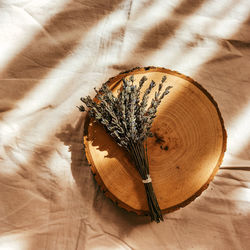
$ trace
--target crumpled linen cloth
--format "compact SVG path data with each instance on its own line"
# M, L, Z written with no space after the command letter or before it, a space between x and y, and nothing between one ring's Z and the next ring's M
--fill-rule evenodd
M161 249L250 249L250 73L250 2L246 0L175 0L166 1L130 0L42 0L1 0L0 5L0 250L45 250L102 249ZM85 116L77 110L76 106L80 104L80 97L94 94L93 88L98 87L110 77L130 68L149 65L165 67L175 70L192 77L210 92L217 102L223 116L228 134L227 150L222 166L206 191L191 204L173 213L164 215L165 221L159 224L149 222L148 218L135 215L117 207L101 193L93 178L84 155L84 149L82 139Z

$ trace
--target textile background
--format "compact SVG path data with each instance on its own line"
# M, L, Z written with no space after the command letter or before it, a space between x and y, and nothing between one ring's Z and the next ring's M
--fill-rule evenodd
M118 249L172 249L250 249L250 244L250 101L250 0L153 0L51 0L0 0L0 250L29 250ZM164 216L165 222L158 224L149 222L148 218L136 216L117 207L101 193L93 178L84 156L82 138L85 116L77 110L76 106L81 104L79 98L89 94L93 96L93 89L121 71L138 66L151 66L163 67L178 71L193 78L209 91L217 102L223 116L228 135L227 151L222 165L217 175L203 194L188 206L175 212Z

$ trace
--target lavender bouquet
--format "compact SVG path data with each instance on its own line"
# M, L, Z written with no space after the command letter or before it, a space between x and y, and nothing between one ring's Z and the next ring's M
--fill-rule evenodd
M129 79L122 79L122 87L116 98L105 82L98 92L95 88L97 100L97 102L93 101L91 97L89 96L80 99L88 108L89 115L93 118L100 122L117 143L127 151L134 163L135 167L138 171L144 184L148 202L149 212L152 221L158 222L163 221L161 210L158 204L156 196L153 189L152 182L149 171L149 166L147 152L147 145L146 138L153 136L150 130L158 108L162 100L169 92L172 86L168 86L163 90L163 85L167 78L163 76L160 83L150 104L148 104L149 95L156 84L153 80L151 81L141 98L140 97L141 90L147 79L145 75L140 79L139 84L136 84L133 74ZM86 109L82 105L78 107L80 111L84 112Z

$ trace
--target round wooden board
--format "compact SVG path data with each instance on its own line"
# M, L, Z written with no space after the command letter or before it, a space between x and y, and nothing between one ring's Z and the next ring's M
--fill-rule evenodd
M169 85L174 86L159 107L151 130L155 136L147 139L150 172L154 189L161 209L165 212L171 212L190 203L205 190L217 171L222 161L226 146L226 133L220 112L216 103L210 94L200 85L190 78L179 73L163 68L148 67L144 68L136 68L122 73L108 80L108 84L115 94L121 86L121 79L134 74L137 83L144 74L148 79L143 89L153 80L158 84L164 74L168 77L165 86ZM139 214L147 214L148 209L145 191L142 181L126 151L117 145L100 124L86 117L84 133L84 140L86 155L96 180L106 195L119 205L129 211L133 211ZM155 91L152 91L152 98Z

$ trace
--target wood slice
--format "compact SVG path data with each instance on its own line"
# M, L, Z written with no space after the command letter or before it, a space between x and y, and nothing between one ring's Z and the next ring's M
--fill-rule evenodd
M159 84L163 75L168 76L164 86L170 85L174 87L162 102L158 109L156 118L153 123L152 130L154 137L147 139L150 172L154 189L161 209L165 212L170 212L186 205L199 196L213 178L221 164L226 147L226 133L221 115L218 106L210 94L200 85L190 78L179 73L163 68L148 67L144 68L137 68L121 73L107 82L109 86L116 95L121 86L121 79L134 74L137 83L144 74L148 79L144 85L144 90L152 80ZM129 211L133 211L139 214L147 214L148 210L146 196L143 183L131 160L125 150L118 146L99 123L87 118L85 122L84 139L86 155L96 180L106 195L119 205ZM151 99L153 97L154 91L152 91Z

